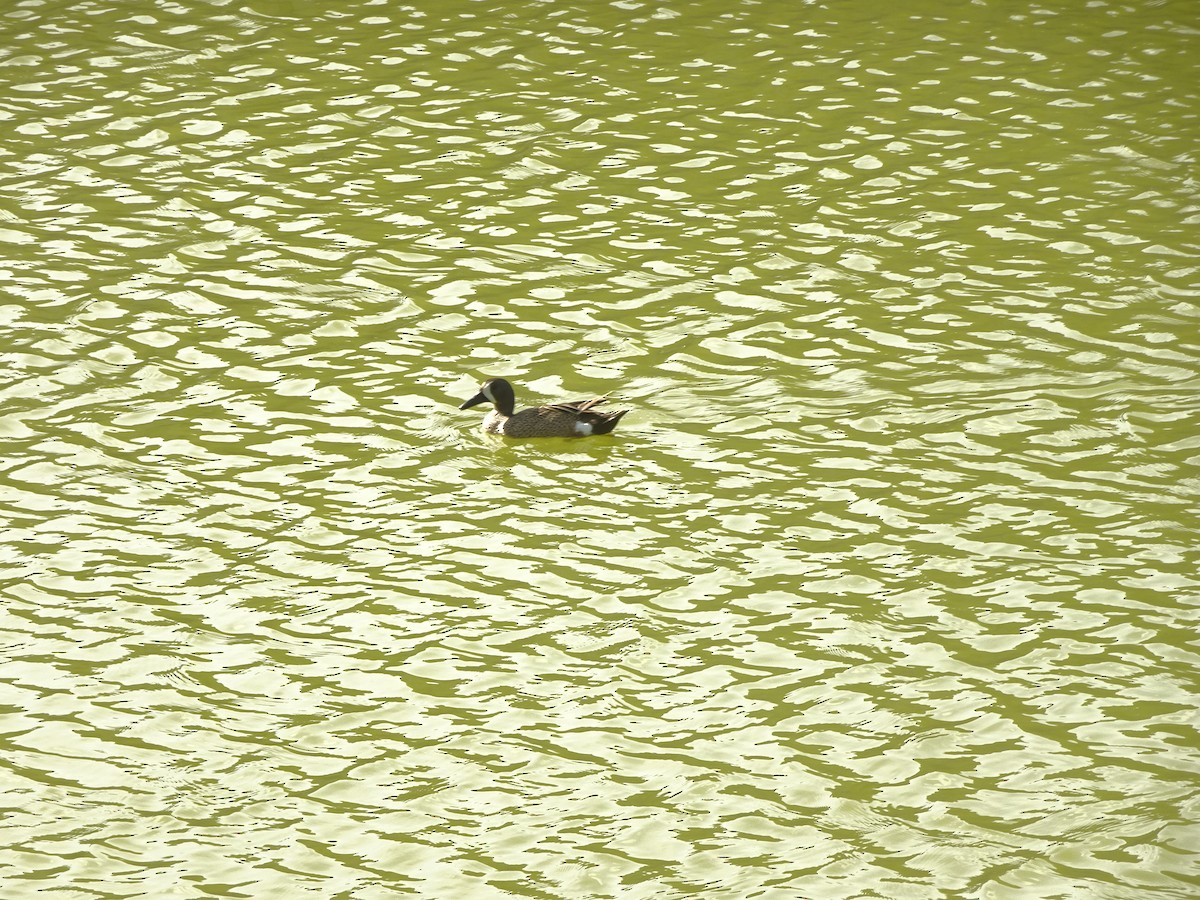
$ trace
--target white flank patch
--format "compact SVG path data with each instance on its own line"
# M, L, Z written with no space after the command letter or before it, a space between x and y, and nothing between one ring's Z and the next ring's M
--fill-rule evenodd
M580 435L585 436L591 435L593 432L593 428L589 423L582 421L576 421L574 428L575 432Z

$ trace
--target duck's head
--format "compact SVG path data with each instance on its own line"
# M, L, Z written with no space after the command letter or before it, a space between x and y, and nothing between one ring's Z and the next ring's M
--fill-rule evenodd
M460 409L466 409L484 403L491 403L502 415L511 416L514 410L515 398L514 390L509 382L502 378L496 378L485 381L477 394L461 404Z

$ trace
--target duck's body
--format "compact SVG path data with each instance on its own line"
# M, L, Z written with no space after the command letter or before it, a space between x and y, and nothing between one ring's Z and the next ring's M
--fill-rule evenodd
M611 433L628 409L609 413L595 411L595 407L607 401L605 397L552 404L515 411L515 394L508 380L496 378L484 382L477 394L462 404L460 410L490 401L494 407L483 420L483 431L515 438L540 437L576 437Z

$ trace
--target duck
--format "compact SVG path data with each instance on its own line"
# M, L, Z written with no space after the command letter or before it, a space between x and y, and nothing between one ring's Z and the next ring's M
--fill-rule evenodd
M612 433L619 421L629 410L610 412L598 412L593 408L607 401L606 397L536 406L515 412L515 394L512 385L504 378L492 378L483 382L477 394L460 405L459 409L467 409L483 403L493 403L493 408L483 420L483 432L517 438L544 437L579 437Z

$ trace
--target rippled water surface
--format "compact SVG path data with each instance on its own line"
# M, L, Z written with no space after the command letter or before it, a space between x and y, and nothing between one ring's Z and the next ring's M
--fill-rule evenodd
M1200 894L1200 752L1197 748L1200 315L1200 8L1191 2L1090 4L782 2L208 2L28 0L0 12L0 520L4 603L0 604L0 896L79 898L887 898L1192 898ZM480 435L481 410L457 410L485 376L510 377L522 402L606 394L629 412L613 437L520 443Z

